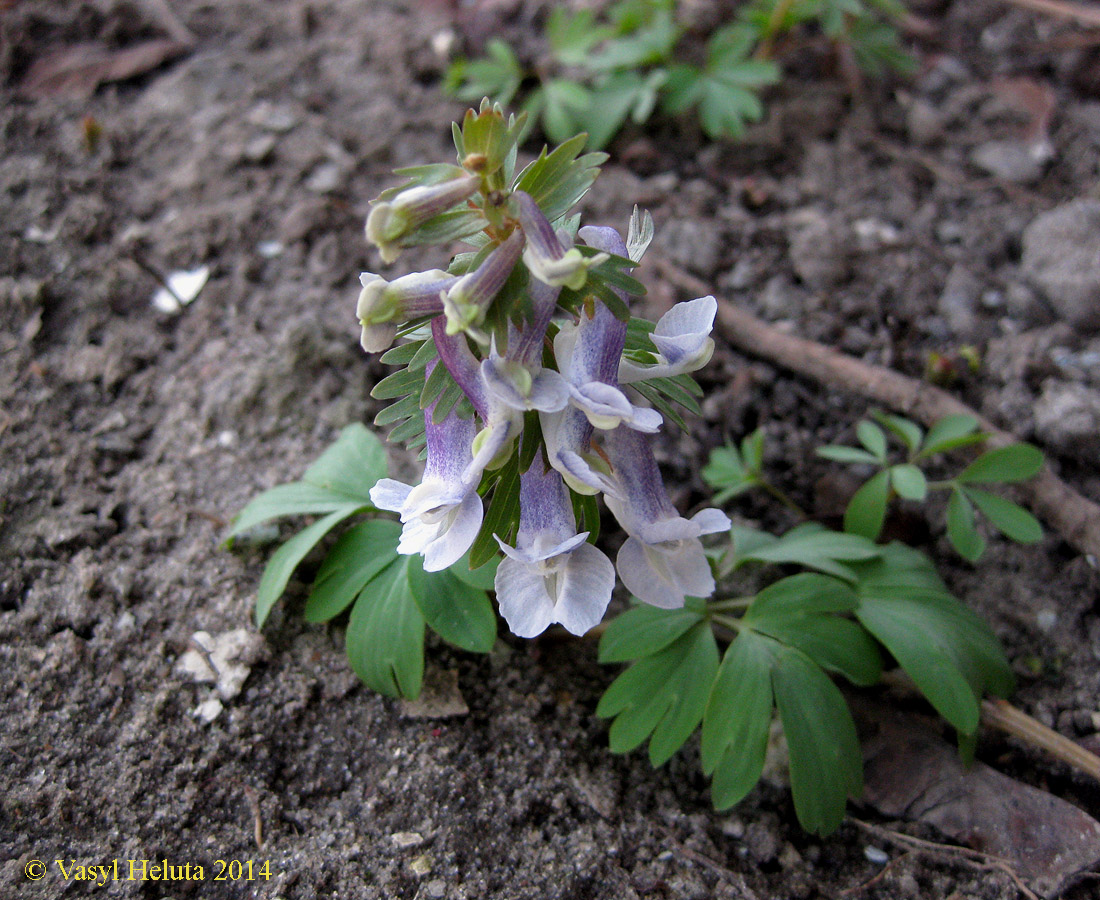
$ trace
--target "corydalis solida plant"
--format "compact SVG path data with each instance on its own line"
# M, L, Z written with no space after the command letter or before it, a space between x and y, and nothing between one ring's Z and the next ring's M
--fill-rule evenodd
M716 302L712 296L678 304L655 325L630 318L628 302L644 290L629 274L653 236L650 218L634 213L626 240L612 228L583 226L567 213L594 181L603 154L578 155L584 136L541 156L514 178L519 122L486 103L453 130L459 163L398 170L410 180L375 200L366 225L367 237L391 263L404 247L465 241L472 249L455 257L448 269L409 274L390 280L364 272L357 310L365 351L377 352L404 341L382 359L405 367L378 384L374 395L398 400L378 421L399 423L390 438L427 446L423 480L416 486L385 478L369 492L374 506L398 513L403 526L398 552L421 555L427 573L447 569L468 554L474 568L503 551L494 584L501 613L517 636L533 637L555 622L580 635L601 621L615 585L615 566L593 543L599 517L592 499L601 495L629 537L617 557L619 577L641 601L665 608L681 607L687 596L708 597L716 586L699 538L730 527L726 514L710 508L686 520L671 506L646 437L660 428L671 403L698 394L690 374L710 360Z
M928 558L912 549L805 522L778 536L735 525L716 508L683 518L668 498L648 442L666 419L682 423L676 404L698 413L692 373L710 360L716 301L708 296L678 304L655 324L630 316L628 301L644 289L629 274L653 236L650 217L634 214L625 240L611 228L582 227L569 210L593 183L604 154L581 155L583 134L544 154L515 176L517 122L485 103L454 129L459 165L429 165L399 171L408 181L377 198L366 229L387 263L409 246L468 244L447 267L392 278L365 272L357 309L364 348L398 368L371 391L389 404L375 419L395 440L424 447L425 473L415 486L388 477L383 445L363 425L350 425L296 483L277 486L255 498L236 518L231 535L240 535L275 517L319 516L274 552L260 582L255 615L262 625L298 565L326 534L353 516L392 510L402 520L373 516L345 530L326 553L304 605L306 621L323 623L350 609L345 635L349 663L365 684L388 696L413 698L421 691L427 628L458 648L487 654L496 641L497 621L487 590L494 589L501 613L517 636L535 636L555 622L580 635L602 619L617 578L642 602L610 622L600 642L600 661L631 664L606 691L595 713L611 720L610 748L625 753L648 741L651 762L662 765L702 726L701 759L718 809L744 798L762 774L773 716L779 716L787 740L794 807L804 828L824 834L840 825L849 794L859 794L862 767L854 723L833 677L872 686L893 659L959 733L962 746L973 746L982 692L1009 693L1012 674L994 635L949 593ZM702 473L721 499L763 482L763 433L759 431ZM892 426L916 455L967 437L973 426L941 422L924 438L895 421ZM595 546L600 496L628 535L614 564ZM1006 459L974 463L955 480L957 488L978 499L969 482L989 481ZM700 537L730 531L710 555L723 589L719 594ZM901 491L914 478L902 464L890 470ZM739 572L772 565L778 580Z

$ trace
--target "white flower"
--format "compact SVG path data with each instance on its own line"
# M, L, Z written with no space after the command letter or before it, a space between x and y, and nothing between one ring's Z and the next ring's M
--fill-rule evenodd
M425 413L428 456L422 482L415 487L389 478L379 480L370 491L371 500L377 508L397 512L404 526L397 552L409 555L419 552L424 558L423 568L427 571L440 571L458 561L470 548L479 532L483 516L482 502L476 490L477 482L468 480L466 471L471 461L471 446L477 426L472 419L461 419L452 411L444 421L437 424L432 422L434 404Z
M366 239L379 248L383 261L388 264L396 260L403 247L402 240L411 232L435 216L446 211L472 196L480 188L481 182L479 176L466 174L457 169L459 176L431 185L419 185L397 191L391 199L374 202L366 223Z
M437 314L443 310L441 292L453 285L458 279L441 270L436 269L407 275L388 282L375 273L363 273L359 276L362 287L357 304L356 315L362 327L361 344L367 352L379 352L388 348L395 338L399 324L416 317Z
M535 637L556 621L573 634L582 635L601 621L612 594L615 581L614 567L604 554L586 542L587 532L577 534L571 502L561 478L553 469L545 470L545 462L539 456L521 479L520 497L521 517L515 549L496 538L507 557L498 566L495 584L500 611L513 633L521 637Z
M623 358L618 370L618 379L621 384L661 377L670 377L698 370L708 362L713 354L714 342L710 335L718 305L712 295L675 305L659 319L650 338L657 350L657 361L651 365L640 365Z
M668 497L655 460L646 439L633 429L619 428L607 435L605 446L612 463L618 494L605 496L606 504L629 536L618 553L617 568L624 585L642 601L663 608L677 608L683 605L686 596L705 598L715 591L715 582L699 536L730 529L730 519L718 509L705 509L689 519L680 516Z
M517 211L518 219L526 237L526 245L523 252L523 260L532 275L540 282L555 287L567 287L572 290L580 290L586 282L589 269L609 259L608 253L598 253L587 258L575 247L563 243L562 239L530 195L522 191L517 191L511 196Z

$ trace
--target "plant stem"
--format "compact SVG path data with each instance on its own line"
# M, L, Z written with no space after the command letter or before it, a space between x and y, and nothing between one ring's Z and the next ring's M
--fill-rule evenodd
M809 515L794 501L789 496L769 482L758 476L757 484L761 488L774 499L803 519L808 519Z
M948 415L963 414L975 417L993 447L1016 443L1019 438L999 428L992 422L944 391L885 368L870 365L820 344L787 334L757 318L731 301L720 299L718 309L719 329L733 347L756 358L762 358L798 374L829 386L859 394L928 425ZM1100 558L1100 505L1077 492L1055 475L1048 464L1036 477L1020 485L1036 512L1082 553ZM667 260L659 260L656 267L668 281L699 297L711 290L711 286Z
M1074 768L1089 775L1100 782L1100 758L1083 747L1049 728L1006 701L998 698L982 700L981 709L984 723L1023 740L1043 750Z
M778 0L769 17L758 47L753 58L760 60L766 60L771 58L775 39L779 32L784 19L794 4L794 0Z
M754 595L749 597L741 597L722 599L708 604L708 608L712 610L732 610L745 609L751 605L755 599Z
M712 622L729 629L738 634L744 626L740 619L735 618L721 614L711 614L710 618Z

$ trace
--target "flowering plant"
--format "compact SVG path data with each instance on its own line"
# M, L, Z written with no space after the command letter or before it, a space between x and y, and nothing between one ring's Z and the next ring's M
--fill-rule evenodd
M860 687L875 684L892 660L959 733L962 747L973 747L983 691L1007 694L1013 677L994 634L950 594L927 557L898 543L876 544L884 514L850 516L843 533L807 521L778 536L736 525L716 507L683 517L670 501L651 449L651 436L669 420L682 424L679 407L698 414L700 390L691 377L713 354L714 296L678 303L655 323L632 316L629 303L645 290L631 275L654 235L650 217L635 210L625 238L612 228L584 226L569 212L594 181L603 153L582 154L583 134L515 171L521 122L486 102L453 128L459 163L398 170L408 181L376 199L366 223L367 237L390 263L408 246L466 244L447 267L388 279L364 272L357 307L362 347L398 369L374 385L373 397L391 402L374 420L394 441L423 448L424 471L417 485L388 477L384 447L363 425L350 425L297 483L278 486L255 498L237 517L230 536L243 537L274 518L295 515L321 516L274 552L259 586L255 618L262 625L297 567L328 532L355 514L370 514L335 540L318 569L303 612L308 622L325 622L350 609L345 637L349 662L366 684L388 696L414 698L422 687L426 627L462 650L488 653L497 639L497 620L488 591L514 635L533 638L555 623L581 636L602 622L618 579L638 602L607 625L599 644L602 663L632 663L607 689L595 713L610 720L611 749L627 752L647 741L653 765L665 763L701 725L701 761L719 809L738 803L760 779L774 715L783 725L796 813L805 829L825 833L840 825L848 796L860 792L862 769L855 725L833 675ZM949 484L973 499L1004 533L1022 536L1005 503L971 490L973 482L1020 480L1034 468L1031 450L988 453ZM763 431L716 452L703 473L721 501L757 486L778 494L763 478ZM925 435L911 422L883 420L911 449L911 461L884 470L906 499L916 460L974 442L972 423L946 420ZM600 496L625 533L614 564L597 546ZM825 455L843 462L887 464L883 436L874 454L831 448ZM705 547L701 538L720 533L719 546Z

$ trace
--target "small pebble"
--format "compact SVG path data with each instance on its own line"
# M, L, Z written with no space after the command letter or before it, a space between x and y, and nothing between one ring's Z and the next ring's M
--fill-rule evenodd
M885 865L889 860L889 855L884 851L877 847L868 845L864 850L864 855L867 860L873 864L878 865Z

